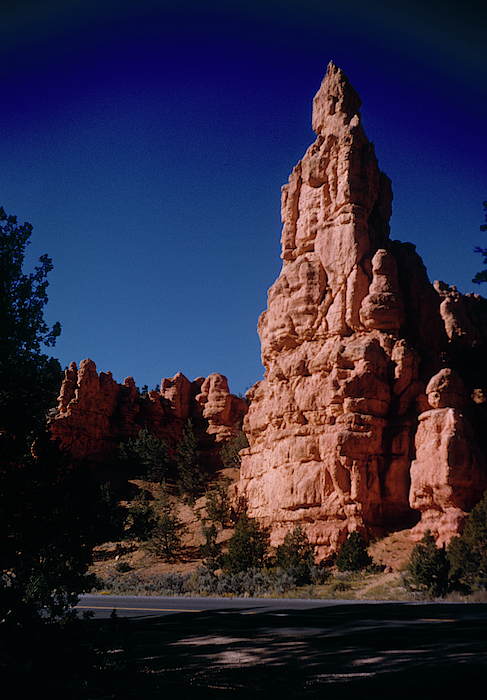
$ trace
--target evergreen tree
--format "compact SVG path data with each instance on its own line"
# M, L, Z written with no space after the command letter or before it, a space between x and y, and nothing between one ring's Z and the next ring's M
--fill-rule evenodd
M237 522L234 533L230 539L228 545L228 553L223 556L223 570L227 573L234 574L252 568L262 569L265 563L270 539L268 528L260 528L258 521L250 518L245 510Z
M139 497L137 497L133 500L128 512L127 520L129 527L127 534L129 537L133 537L140 541L145 542L151 538L157 523L156 515L146 496L146 491Z
M314 564L314 559L313 548L310 543L306 534L298 523L293 531L287 533L283 543L277 547L276 554L276 566L286 570L291 571L294 576L297 585L302 585L311 583L311 568Z
M128 471L138 475L138 477L153 482L161 484L164 482L170 472L172 466L172 462L169 455L169 446L166 440L161 440L150 433L146 427L140 430L136 439L129 439L125 446L121 445L119 448L119 457L126 462L126 467Z
M208 527L203 526L203 533L205 537L205 544L200 546L200 554L204 559L203 564L212 572L221 567L221 554L220 547L217 543L217 530L214 523Z
M185 426L182 440L178 443L175 454L175 459L178 475L178 487L181 494L188 496L190 503L193 503L195 498L203 489L206 479L206 474L201 463L201 456L197 448L197 440L194 432L192 420L188 419Z
M448 589L450 564L445 549L441 549L437 548L435 540L428 529L420 542L413 549L408 564L406 581L412 589L422 593L428 597L439 597L445 595Z
M372 559L368 554L366 544L361 534L357 531L353 531L348 534L346 541L341 546L337 557L336 564L339 571L359 571L363 569L367 566L372 563Z
M161 513L157 519L150 542L150 547L157 555L162 557L164 561L168 562L173 560L180 552L182 547L182 524L177 515L165 491L163 491L161 502Z
M448 556L452 568L451 575L454 587L464 587L469 590L479 587L487 588L487 491L481 500L473 509L467 519L464 531L461 536L452 538L448 547Z
M43 353L43 347L52 347L61 330L58 322L50 329L44 319L43 310L47 300L47 276L52 268L51 260L44 254L31 274L23 272L25 250L32 230L30 224L18 225L16 216L9 216L0 208L0 556L0 621L17 625L46 607L53 616L63 615L76 600L76 595L88 585L85 575L92 558L93 547L117 529L117 520L112 509L113 504L94 482L93 475L88 467L74 469L67 454L60 450L47 429L47 415L57 396L62 376L59 363Z
M219 523L223 529L229 524L231 517L231 507L228 492L228 480L219 479L212 485L210 489L206 491L206 510L209 520L214 523Z
M43 431L47 412L54 403L61 383L62 375L59 363L42 353L42 348L53 346L61 331L60 324L56 323L50 330L43 317L43 309L47 301L47 276L52 269L52 262L47 255L42 255L34 272L26 274L22 271L25 251L33 228L30 224L18 225L16 216L7 216L0 206L0 425L1 451L12 456L21 457L29 453L31 443L37 433Z
M249 444L245 433L239 429L234 436L227 441L220 450L220 457L225 468L240 468L241 463L240 450L241 450L249 446Z

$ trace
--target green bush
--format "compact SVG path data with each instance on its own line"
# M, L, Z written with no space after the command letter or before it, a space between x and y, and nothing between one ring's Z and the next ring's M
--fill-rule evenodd
M284 570L288 570L294 577L296 585L303 585L311 583L311 570L314 564L314 559L313 548L310 543L307 536L303 531L300 525L297 525L292 532L287 533L283 543L277 547L275 560L276 566Z
M219 480L212 485L210 489L206 491L206 504L205 506L208 518L213 523L219 523L223 529L229 524L231 517L231 509L230 500L228 494L228 480Z
M452 587L469 590L487 587L487 491L482 500L474 507L467 520L463 534L458 538L452 538L448 547L448 555L451 565Z
M241 449L248 447L249 445L246 435L243 431L239 429L234 436L227 441L220 450L220 457L225 468L240 468L241 460L239 453Z
M174 508L170 503L166 493L163 492L161 503L161 515L158 517L151 536L149 547L155 554L162 557L164 561L169 562L178 556L182 548L182 533L183 525L175 513Z
M416 591L430 598L444 596L448 590L450 565L445 548L438 549L434 538L428 529L421 541L413 549L407 567L407 573L405 579L406 584L411 590Z
M209 571L213 572L221 567L221 547L216 543L217 535L217 530L214 523L208 527L203 527L203 533L205 537L205 544L200 546L200 553L203 558L204 556L204 565Z
M346 540L341 546L337 557L336 564L339 571L359 571L367 567L372 563L372 558L368 555L366 543L361 535L357 530L349 533Z
M128 562L119 562L121 561L117 562L115 566L115 570L119 573L127 573L132 570L132 568Z
M263 568L266 560L270 537L269 532L267 528L260 528L258 521L250 518L245 510L240 517L236 525L234 533L230 539L228 545L228 553L223 556L223 569L226 573L235 574L254 568L259 569Z
M140 430L136 439L129 439L126 445L120 444L118 452L119 459L129 473L135 474L140 478L157 483L162 484L170 473L172 468L172 462L169 455L169 445L165 440L161 440L151 434L147 427Z
M128 515L127 520L129 527L127 533L127 537L132 537L142 542L149 540L151 537L157 524L157 518L153 508L149 503L144 493L144 495L134 499L131 506L128 510Z
M190 504L194 502L195 498L202 490L207 479L207 475L202 465L201 456L197 448L197 439L194 432L192 420L188 419L184 428L183 437L176 448L175 459L178 475L178 487L181 494L188 497Z

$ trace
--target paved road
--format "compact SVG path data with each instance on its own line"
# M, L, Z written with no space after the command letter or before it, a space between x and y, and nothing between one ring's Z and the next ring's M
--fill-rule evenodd
M278 599L172 598L150 597L84 596L80 602L82 609L97 609L97 615L109 616L114 607L120 617L125 615L135 618L126 621L129 634L125 649L126 658L140 670L147 683L144 687L147 697L180 694L185 698L221 697L248 698L249 691L258 697L338 699L356 696L365 699L392 695L394 700L448 699L459 697L485 700L487 684L487 606L459 604L360 603L352 601L333 601Z
M106 595L82 595L77 607L79 611L89 610L93 611L95 619L109 618L114 609L119 617L136 618L149 618L180 613L201 613L205 611L213 611L220 614L226 614L230 612L237 612L241 614L271 613L278 614L286 614L293 612L318 610L332 606L356 605L356 601L349 600L283 599L203 597L126 596ZM363 604L377 605L381 603L374 601L367 601Z

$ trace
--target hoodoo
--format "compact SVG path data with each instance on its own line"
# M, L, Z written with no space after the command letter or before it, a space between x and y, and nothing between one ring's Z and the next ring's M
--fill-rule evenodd
M335 550L350 531L358 529L366 538L394 528L414 526L413 533L419 538L427 526L442 543L461 531L465 515L487 487L485 459L475 436L487 423L484 404L469 397L482 395L483 386L473 367L486 346L487 314L481 296L463 295L440 281L431 286L424 266L413 245L390 240L391 180L380 171L373 147L364 133L359 112L362 101L342 71L331 62L313 104L313 126L317 137L282 188L282 271L268 293L268 304L258 323L266 378L249 390L250 408L243 425L250 445L243 453L239 494L247 498L250 514L272 528L272 543L276 546L299 521L322 559Z
M57 413L50 423L51 432L70 453L75 462L87 461L96 465L108 465L113 458L120 443L136 437L141 429L146 428L155 436L167 441L172 448L182 437L185 424L191 418L203 460L210 471L221 465L218 455L221 447L235 432L247 410L246 401L230 393L226 377L215 372L205 379L200 377L191 382L180 372L171 378L162 379L159 389L140 394L132 377L127 377L122 385L116 383L110 372L98 374L95 363L89 359L84 359L78 370L74 361L66 371L59 398Z

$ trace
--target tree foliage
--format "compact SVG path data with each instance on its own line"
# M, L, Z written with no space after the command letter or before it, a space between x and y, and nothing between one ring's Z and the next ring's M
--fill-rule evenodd
M220 455L224 468L240 468L241 463L240 450L241 450L249 446L249 444L245 433L241 430L237 430L236 434L224 444L220 451Z
M223 529L230 523L231 515L231 508L230 499L228 493L228 480L220 479L211 485L211 486L206 492L206 503L205 507L209 520L213 523L219 523Z
M207 477L207 475L202 465L201 456L197 448L197 439L194 431L192 419L188 419L185 425L184 430L183 437L177 446L175 453L175 459L178 475L178 486L180 493L188 497L191 504L204 487Z
M59 363L43 354L42 346L52 347L60 333L60 324L56 323L50 330L44 319L43 310L47 300L47 275L52 269L52 263L47 255L42 255L34 272L26 275L23 271L24 254L32 231L31 224L18 225L16 216L6 216L4 209L0 207L0 420L1 448L8 451L10 455L22 456L29 452L29 446L37 431L42 431L47 411L54 404L62 377Z
M146 427L139 431L137 438L132 438L127 441L126 445L119 445L119 456L121 460L126 462L127 471L149 481L161 484L165 481L172 468L172 461L170 458L168 441L161 440L150 433Z
M217 530L213 522L209 527L203 526L202 532L205 537L205 544L200 545L200 554L204 559L203 564L209 571L213 572L219 568L220 568L222 560L221 553L221 548L217 541Z
M484 270L477 273L473 279L472 282L479 284L487 281L487 270ZM483 263L485 266L487 263L487 248L475 247L475 252L482 254L484 258ZM483 232L487 232L487 201L484 201L483 205L485 210L486 223L481 225L479 229Z
M90 585L85 576L92 559L93 547L107 540L120 538L123 532L124 515L115 509L112 495L97 485L88 469L73 468L67 455L62 453L47 431L36 439L31 457L7 463L3 459L0 474L0 537L2 544L0 555L1 583L0 619L17 623L44 608L53 616L63 616L76 601L77 595Z
M152 534L150 542L150 548L158 555L162 557L164 561L169 562L173 560L180 553L182 546L182 536L183 524L179 519L172 504L171 503L165 490L161 498L161 512L156 521Z
M481 500L473 509L467 519L464 531L460 537L452 538L448 547L448 555L452 568L451 575L454 587L464 587L468 590L480 587L487 588L487 491Z
M147 541L151 538L157 523L157 518L153 507L149 502L145 492L138 497L134 498L128 512L127 519L128 525L127 536L132 537L143 542Z
M348 534L346 541L341 546L337 557L336 564L339 571L360 571L372 563L372 559L368 554L366 544L361 534L357 531L353 531Z
M450 565L445 548L439 549L436 545L435 540L428 529L420 542L413 548L410 559L408 563L406 581L411 588L431 598L444 596L447 591L449 586L449 575Z
M96 485L89 467L73 468L68 455L60 450L47 429L47 415L55 400L61 380L61 370L58 362L44 354L43 346L52 347L60 331L59 323L50 329L44 319L43 310L47 300L47 276L52 268L51 260L44 254L33 272L28 274L23 271L25 249L32 230L30 224L18 225L16 217L8 216L0 207L0 543L0 619L5 624L18 625L45 607L55 616L63 615L88 583L84 576L91 561L93 546L113 536L120 522L114 513L111 498Z
M314 564L314 559L313 548L308 539L306 534L299 524L292 531L287 533L282 544L277 547L276 554L276 566L291 572L295 579L296 585L302 585L311 583L311 569Z
M223 556L223 569L226 573L233 574L252 568L260 569L264 566L268 552L270 536L267 528L261 528L257 520L249 518L248 513L244 511L237 522L234 533L228 543L228 553Z

